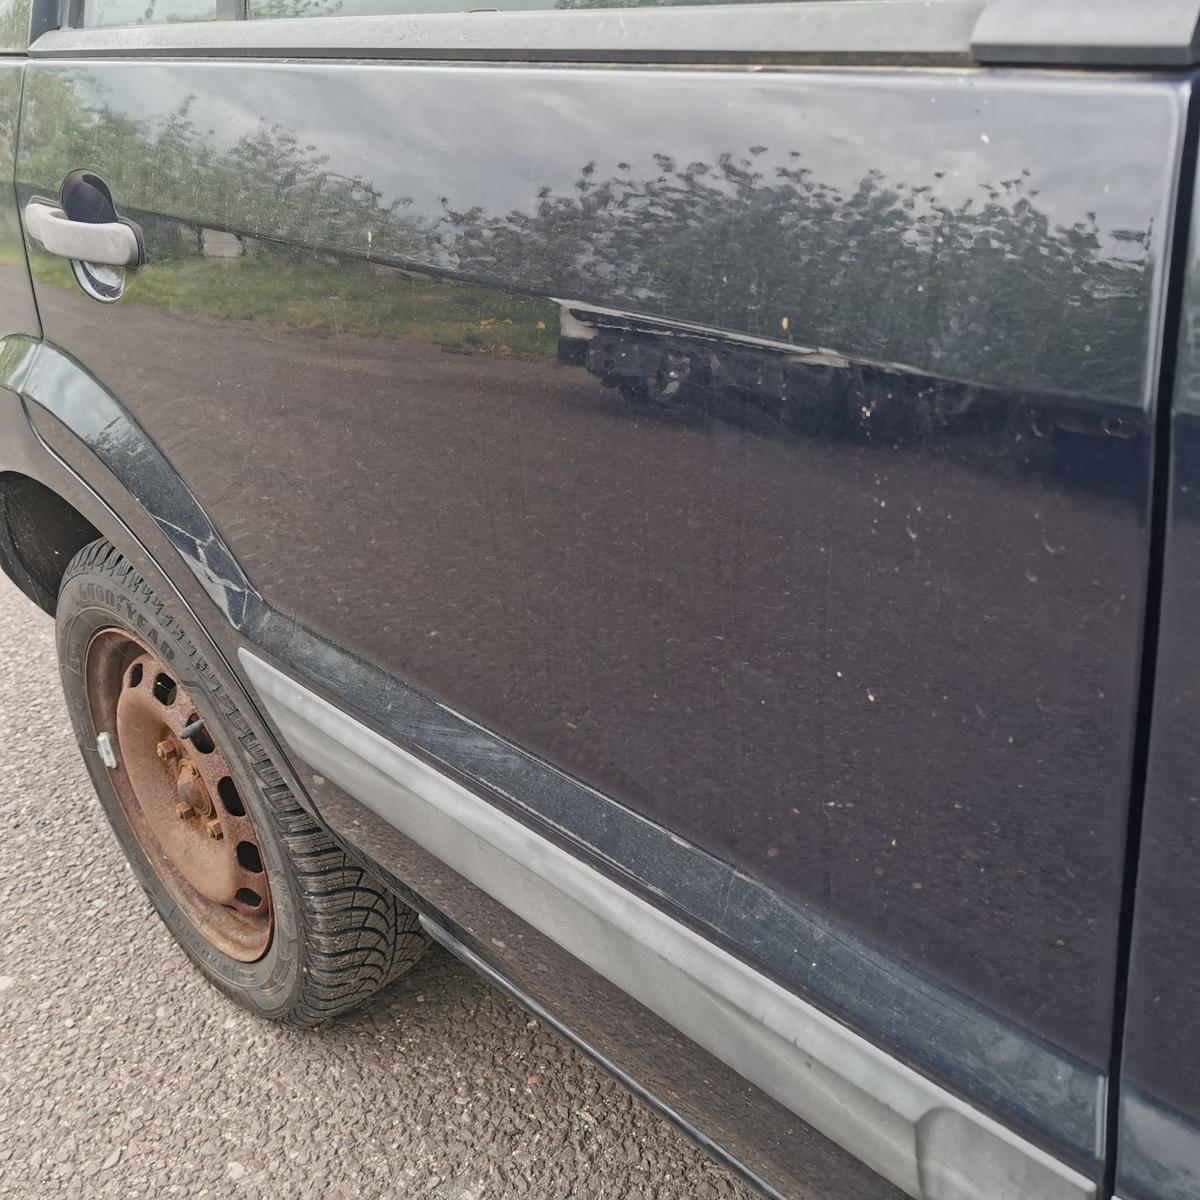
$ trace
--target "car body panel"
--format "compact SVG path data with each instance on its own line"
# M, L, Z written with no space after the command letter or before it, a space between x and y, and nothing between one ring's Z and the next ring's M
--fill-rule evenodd
M1092 1178L1099 1179L1145 582L1158 339L1188 87L1182 81L983 72L687 71L341 64L39 62L30 66L17 179L20 202L54 194L69 170L96 169L145 234L149 261L112 308L85 299L62 262L28 247L48 342L20 382L38 437L120 506L121 489L192 568L186 591L228 659L249 648L717 945ZM797 1195L880 1196L883 1185L722 1064L517 921L443 869L318 771L296 764L311 800L336 829L446 916L477 952L719 1140L749 1171Z
M1200 1194L1200 1010L1195 999L1200 985L1200 933L1195 916L1200 906L1200 884L1195 867L1200 838L1200 740L1195 722L1200 690L1200 341L1200 250L1194 206L1180 317L1170 428L1169 508L1162 571L1162 589L1148 769L1142 817L1122 1061L1117 1187L1122 1200L1188 1200Z
M36 310L13 183L16 162L18 122L22 90L24 63L21 59L0 57L0 165L5 183L0 189L0 336L11 334L41 334Z

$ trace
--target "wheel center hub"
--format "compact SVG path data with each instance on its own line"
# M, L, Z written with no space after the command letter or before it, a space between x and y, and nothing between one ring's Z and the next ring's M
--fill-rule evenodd
M177 800L175 812L179 819L197 821L211 839L220 841L225 835L215 804L195 763L189 758L181 757L177 743L172 739L163 739L156 748L156 755L177 772L175 782Z

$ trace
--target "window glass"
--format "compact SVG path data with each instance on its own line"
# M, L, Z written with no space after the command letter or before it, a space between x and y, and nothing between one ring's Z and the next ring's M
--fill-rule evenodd
M702 5L721 3L753 2L760 3L764 0L247 0L245 16L258 19L374 15L450 13L477 10L564 10ZM76 23L88 28L207 20L232 19L242 15L238 8L239 0L78 0ZM8 0L19 7L28 0Z
M30 0L0 0L0 51L22 51L26 48L30 23Z
M88 28L113 26L213 20L232 17L234 13L232 6L222 0L83 0L80 25Z
M253 18L270 18L462 12L474 10L563 10L698 5L737 2L763 2L763 0L248 0L248 17Z

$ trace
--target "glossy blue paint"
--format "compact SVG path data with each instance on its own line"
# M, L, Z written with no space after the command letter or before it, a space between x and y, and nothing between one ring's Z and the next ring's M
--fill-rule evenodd
M82 298L62 263L30 251L50 351L29 393L45 440L80 437L151 511L230 622L225 649L244 636L377 726L480 784L511 809L1096 1176L1100 1080L1107 1066L1144 587L1158 327L1187 91L1179 81L980 72L698 71L185 63L32 65L18 171L19 198L53 194L86 143L110 147L95 168L145 233L149 262L107 310ZM721 1140L761 1175L803 1194L815 1169L830 1196L868 1189L836 1156L797 1158L785 1117L750 1095L726 1105L697 1083L711 1065L648 1039L624 1051L698 1123L713 1104ZM465 924L483 905L311 777L315 801L342 832ZM539 957L508 938L503 971L551 1008ZM557 973L575 1026L605 1026L568 970ZM106 389L62 387L57 373L74 358Z
M11 372L10 386L34 405L52 414L112 472L133 499L152 517L188 566L198 584L235 629L245 629L262 602L212 523L160 451L116 400L99 382L50 343L10 339L8 344L19 352L18 367Z
M18 368L4 381L27 400L33 425L50 444L70 453L62 429L87 447L163 530L193 576L238 632L367 718L401 744L415 747L441 765L684 918L908 1058L959 1082L968 1094L1056 1141L1075 1145L1082 1157L1089 1152L1103 1090L1101 1074L1029 1037L1023 1031L833 924L813 907L786 901L762 884L489 733L447 708L362 663L264 604L197 502L154 445L97 381L48 343L25 342Z
M1200 981L1200 934L1195 919L1200 893L1195 861L1200 848L1200 743L1195 718L1200 696L1200 323L1200 249L1194 205L1179 325L1179 337L1170 420L1169 507L1162 567L1162 594L1149 756L1137 880L1122 1063L1117 1188L1122 1200L1190 1200L1200 1193L1200 1011L1195 1000Z

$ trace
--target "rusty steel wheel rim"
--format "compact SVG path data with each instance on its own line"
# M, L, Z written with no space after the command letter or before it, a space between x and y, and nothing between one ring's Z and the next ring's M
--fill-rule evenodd
M250 963L262 957L270 943L274 919L259 840L225 756L173 671L146 643L124 629L110 628L93 635L86 654L85 684L92 725L102 745L106 733L112 750L107 771L124 814L148 862L174 901L209 942L232 959Z

